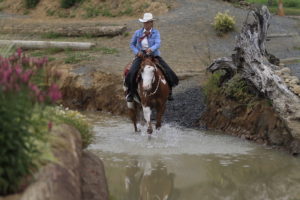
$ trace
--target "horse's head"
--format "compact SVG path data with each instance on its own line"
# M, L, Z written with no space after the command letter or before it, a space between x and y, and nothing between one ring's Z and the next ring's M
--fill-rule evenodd
M142 62L141 65L141 72L142 84L143 90L147 91L151 90L152 86L152 85L155 81L155 69L156 71L154 60L153 62L153 58L149 57L145 57Z

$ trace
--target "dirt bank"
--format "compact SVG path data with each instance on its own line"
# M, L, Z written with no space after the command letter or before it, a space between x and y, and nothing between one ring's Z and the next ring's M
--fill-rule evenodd
M121 72L119 76L110 73L99 71L95 67L89 66L76 66L68 65L60 63L56 63L48 68L48 73L49 77L53 77L58 73L60 77L59 85L61 89L63 97L62 104L67 107L71 109L76 109L94 111L104 111L122 115L127 112L126 107L126 103L124 100L124 95L122 85L122 79ZM51 81L51 78L48 80Z
M298 154L300 149L298 145L295 145L300 142L293 138L290 131L285 123L271 106L270 101L261 98L250 104L242 104L237 101L219 93L219 95L208 98L206 110L202 116L199 124L204 125L209 129L219 130L231 135L238 136L245 139L254 141L258 143L274 146L287 149L293 154Z

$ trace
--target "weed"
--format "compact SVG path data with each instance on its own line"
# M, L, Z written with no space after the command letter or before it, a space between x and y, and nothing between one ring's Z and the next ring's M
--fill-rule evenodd
M25 4L26 8L30 8L28 9L32 8L35 8L39 2L41 0L25 0Z
M216 16L215 16L213 25L219 36L220 35L221 35L234 30L235 22L236 24L234 17L229 15L227 12L223 13L218 12Z
M46 12L47 16L54 16L56 11L55 10L47 9Z
M85 7L85 12L86 12L84 16L86 18L90 18L99 16L100 12L100 9L96 7L87 7L86 9Z
M70 8L73 6L77 3L79 3L83 1L84 0L61 0L61 8L67 8L65 9Z
M95 51L99 51L103 53L104 54L115 54L119 52L117 49L113 48L103 47L99 47L101 48L96 48L92 49Z
M64 60L65 64L74 64L80 62L80 61L89 60L92 58L90 57L86 54L74 53L67 53L67 57Z
M214 73L210 76L210 77L206 83L203 88L205 96L208 97L212 95L214 95L220 92L220 79L222 75L223 77L224 73L223 71L219 71Z
M55 39L60 37L62 36L58 33L49 32L49 33L42 34L41 36L42 38L51 39Z

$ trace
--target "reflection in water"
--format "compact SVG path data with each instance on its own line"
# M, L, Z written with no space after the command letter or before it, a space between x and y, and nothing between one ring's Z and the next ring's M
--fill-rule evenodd
M162 200L175 199L174 190L174 174L168 172L166 166L160 161L154 164L149 161L146 162L144 167L142 167L143 163L139 163L136 159L130 165L126 167L125 175L125 179L126 199L129 200L133 200L137 199L142 200Z
M110 193L117 200L231 200L300 200L300 159L292 157L287 154L249 143L244 142L237 138L225 136L208 134L194 130L178 128L166 125L162 127L161 131L154 134L149 141L146 134L132 134L131 123L118 118L105 118L96 120L94 131L96 132L96 143L90 147L104 162L106 174L108 180Z

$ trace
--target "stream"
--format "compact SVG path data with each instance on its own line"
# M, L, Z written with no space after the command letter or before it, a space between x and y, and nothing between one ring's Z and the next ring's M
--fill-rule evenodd
M266 146L259 145L234 137L213 132L181 127L171 123L164 123L160 131L155 131L150 138L146 133L146 128L140 125L141 133L134 133L132 125L128 119L107 114L84 113L93 125L93 129L96 135L96 141L88 148L100 157L104 163L110 193L113 200L207 200L230 199L243 200L295 200L300 199L300 159L292 156L285 152L272 149Z

